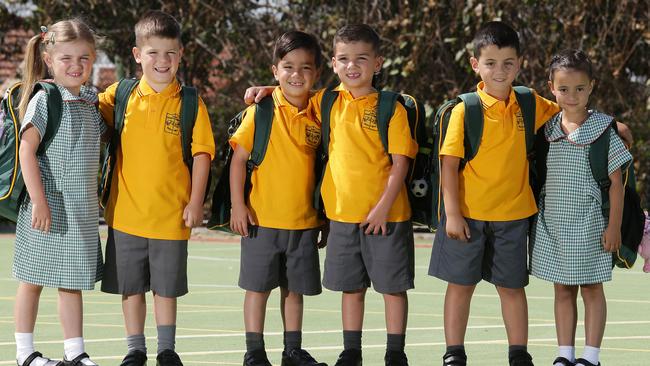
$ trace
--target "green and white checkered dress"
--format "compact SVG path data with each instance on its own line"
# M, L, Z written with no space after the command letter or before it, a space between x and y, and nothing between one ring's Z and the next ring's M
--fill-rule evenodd
M102 255L98 231L97 173L99 168L100 136L106 128L96 107L97 95L92 89L83 86L79 96L73 96L65 87L58 86L64 101L60 128L43 156L37 157L46 197L52 218L51 230L47 235L31 228L32 204L27 196L19 210L16 231L15 253L12 272L15 278L28 283L49 287L79 290L91 290L102 275ZM31 123L43 137L47 122L47 98L45 92L39 91L29 103L21 132Z
M603 250L602 237L607 223L601 211L601 192L591 172L589 161L590 144L604 132L611 133L608 168L609 175L632 158L621 140L612 129L606 130L613 118L597 112L591 112L589 117L580 127L567 136L561 128L561 112L547 122L544 133L550 144L547 162L547 177L539 204L539 213L533 226L532 249L530 268L533 275L541 279L565 285L593 284L611 280L612 254Z

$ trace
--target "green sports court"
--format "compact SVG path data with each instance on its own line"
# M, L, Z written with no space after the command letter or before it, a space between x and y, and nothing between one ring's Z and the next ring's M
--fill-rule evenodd
M177 350L186 366L213 365L241 365L245 349L242 305L244 292L237 287L239 264L239 238L234 236L197 230L190 242L188 263L190 292L179 301L177 339ZM601 364L609 366L650 366L650 274L643 273L638 262L632 270L614 269L614 280L606 285L609 315L601 353ZM416 233L416 289L410 291L410 310L406 350L412 366L439 365L444 348L442 313L445 284L427 275L427 271L433 235ZM496 292L492 286L483 283L476 289L466 339L469 365L495 366L507 364L507 342ZM101 365L118 365L126 351L123 323L119 296L106 294L96 290L84 294L86 351ZM306 298L305 306L303 346L317 359L332 366L342 348L339 294L325 290L322 295ZM533 278L527 289L529 305L530 333L529 349L537 365L550 365L556 354L552 285ZM15 365L15 348L13 336L13 304L17 282L11 276L14 235L2 234L0 241L0 365ZM56 309L56 290L44 289L35 331L36 348L48 356L59 359L63 354L62 335ZM385 345L383 300L379 294L369 291L367 296L363 338L364 364L369 366L382 365ZM276 291L269 300L266 323L265 340L269 358L274 365L280 365L282 346L282 328L279 310L279 298ZM155 364L156 332L151 309L151 298L148 298L150 310L145 332L149 349L149 365ZM579 323L577 333L577 355L582 353L584 327ZM321 262L325 254L321 250ZM105 242L105 229L102 233Z

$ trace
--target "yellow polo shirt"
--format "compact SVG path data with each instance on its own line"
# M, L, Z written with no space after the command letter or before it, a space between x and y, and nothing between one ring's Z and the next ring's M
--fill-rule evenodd
M257 224L264 227L291 230L298 230L318 227L321 223L313 206L313 197L315 181L314 166L316 149L319 145L321 136L320 125L314 117L311 105L301 111L286 100L280 88L276 87L272 95L274 106L271 132L265 156L259 167L253 171L251 179L251 189L248 206ZM255 125L255 104L247 109L241 124L229 141L232 147L240 146L250 153L253 148Z
M537 209L533 194L529 184L529 168L526 151L524 120L512 89L507 102L496 99L483 91L484 83L480 82L477 88L483 107L484 128L478 151L475 157L465 165L464 169L459 174L459 188L460 208L463 216L481 221L511 221L528 217L536 213ZM440 154L464 158L464 104L459 102L452 111L446 136ZM554 103L534 93L536 106L535 125L536 130L559 111L559 107Z
M339 93L331 111L330 126L329 158L322 185L321 191L327 217L332 220L349 223L359 223L365 220L370 210L376 205L385 189L392 165L381 141L377 127L377 112L378 92L356 98L340 84L336 89ZM403 155L414 159L418 148L417 143L411 136L406 111L402 105L397 103L394 114L389 123L388 136L388 153ZM388 222L398 222L410 220L411 212L405 183L389 211ZM324 90L320 90L312 99L317 117L321 116L321 100Z
M129 99L114 172L112 178L110 197L105 210L105 218L108 225L115 229L129 234L153 239L174 240L188 240L191 230L185 226L182 217L183 211L189 201L191 190L191 177L189 171L182 158L182 147L180 135L180 85L176 80L159 93L155 92L145 80L141 80ZM215 149L214 140L207 110L202 100L199 100L199 107L192 138L192 154L207 153L213 158ZM108 124L113 126L113 113L117 84L116 82L99 95L100 111Z

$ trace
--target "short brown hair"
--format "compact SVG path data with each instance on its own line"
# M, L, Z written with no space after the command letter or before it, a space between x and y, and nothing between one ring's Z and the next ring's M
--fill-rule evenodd
M316 68L320 69L323 62L320 45L317 39L313 35L295 30L283 34L280 38L277 39L274 50L274 64L277 65L282 58L292 51L298 49L303 49L309 52L313 55Z
M380 38L376 31L370 26L366 24L354 24L350 25L345 25L336 32L333 43L334 49L336 49L336 43L342 43L363 42L372 45L373 51L378 55L380 54L381 44Z
M181 27L177 20L169 14L158 10L152 10L145 13L135 25L135 35L136 45L140 45L142 41L150 37L157 37L169 39L177 39L180 44L181 42Z

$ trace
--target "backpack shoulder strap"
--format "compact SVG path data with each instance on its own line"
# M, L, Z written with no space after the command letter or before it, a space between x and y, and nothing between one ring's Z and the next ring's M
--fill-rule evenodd
M256 106L254 120L255 124L253 146L250 160L255 166L259 166L264 159L270 137L273 118L273 113L274 105L272 96L267 96L260 101Z
M464 134L465 162L472 160L478 151L483 131L483 109L481 100L477 92L461 94L458 98L464 103L465 116L464 114Z
M62 116L63 100L60 92L55 84L48 82L42 82L44 81L36 83L33 93L41 89L45 91L47 96L47 102L48 114L46 130L39 146L37 150L37 154L43 154L47 149L58 131Z
M514 88L515 95L523 117L525 133L527 155L529 155L533 152L535 140L535 121L536 109L535 96L530 88L523 86L515 86Z
M610 128L614 128L616 132L616 127L611 127L617 123L613 119L609 127L593 142L590 144L589 151L589 162L592 174L601 191L601 198L603 213L608 215L609 205L609 189L611 184L608 172L608 160L610 140Z
M385 151L388 155L388 131L389 123L395 111L396 102L401 98L400 94L390 91L380 91L378 96L377 115L377 126L380 138Z
M117 137L121 134L124 124L125 115L128 104L129 98L133 91L139 83L138 79L122 79L120 80L116 89L114 109L114 129L116 132L113 136Z
M183 160L188 167L192 168L193 158L191 148L193 131L198 113L198 108L199 102L197 89L190 86L182 86L181 93L180 129L181 141L182 146Z
M323 153L328 155L328 148L330 136L330 122L331 112L333 105L336 100L338 96L338 91L335 91L333 86L329 86L324 92L321 101L321 141L323 148Z

